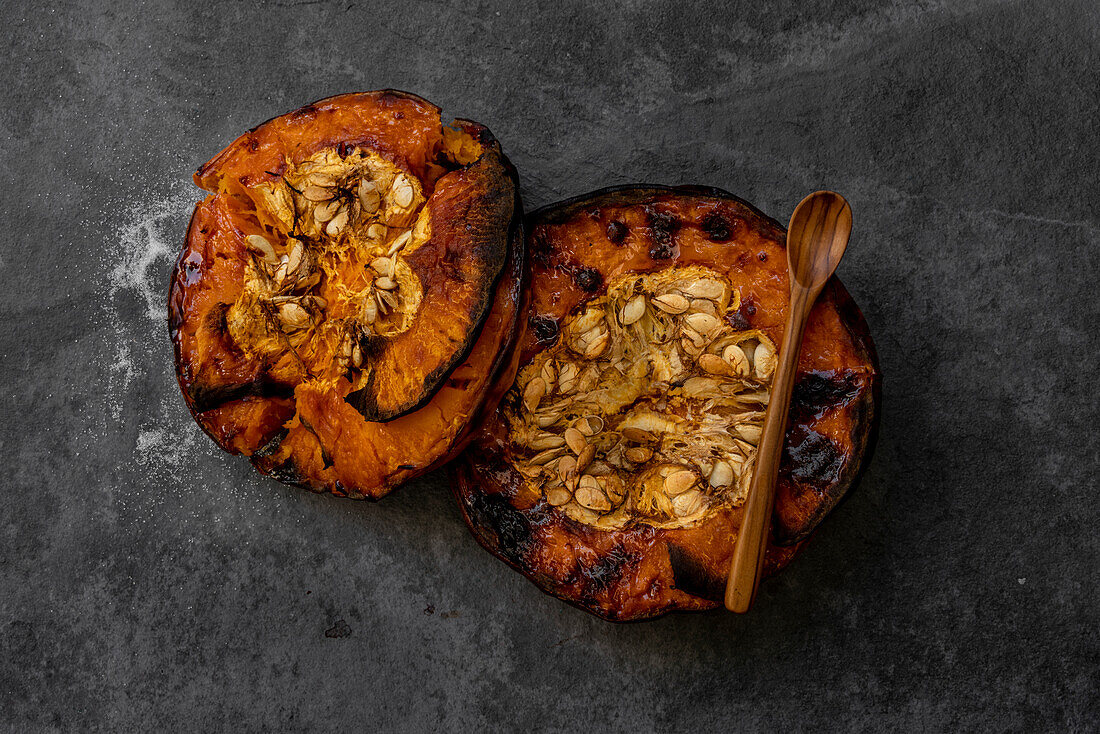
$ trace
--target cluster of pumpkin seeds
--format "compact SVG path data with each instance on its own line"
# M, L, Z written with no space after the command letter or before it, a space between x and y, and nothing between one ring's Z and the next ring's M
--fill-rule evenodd
M357 149L342 154L334 149L325 149L297 164L289 162L281 178L252 189L260 221L269 223L269 235L251 234L245 240L254 257L247 271L243 293L226 318L235 339L247 349L264 355L284 351L288 345L303 359L315 357L325 365L325 372L336 374L364 365L360 342L364 335L393 336L409 328L422 296L420 283L402 257L430 238L430 227L421 182L378 154ZM337 284L326 299L316 293L323 278ZM358 273L340 272L347 268L360 268Z
M515 465L547 502L578 521L613 530L633 521L661 527L680 527L694 523L722 506L740 505L746 496L769 394L768 387L777 362L775 345L760 331L737 331L726 316L740 307L739 295L722 275L708 268L690 265L649 274L629 274L610 284L606 295L587 302L563 323L560 341L522 369L505 405Z

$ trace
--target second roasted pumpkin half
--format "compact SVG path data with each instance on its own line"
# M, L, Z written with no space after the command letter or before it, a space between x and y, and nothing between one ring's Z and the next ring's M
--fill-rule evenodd
M789 300L784 229L734 196L715 189L635 187L602 191L534 212L527 223L531 267L530 310L518 350L519 369L498 409L492 412L462 459L453 465L454 488L466 519L479 542L552 594L609 620L643 619L674 610L704 609L719 606L751 476ZM869 452L878 412L879 373L866 323L841 284L833 278L813 310L802 347L765 572L783 567L824 516L848 492Z
M170 289L169 320L181 390L198 423L227 451L248 455L260 470L290 482L353 497L375 497L446 459L460 447L509 356L522 292L523 259L521 210L515 173L488 130L463 119L444 126L438 107L412 94L384 91L331 97L269 121L242 135L195 174L195 182L211 194L196 207Z

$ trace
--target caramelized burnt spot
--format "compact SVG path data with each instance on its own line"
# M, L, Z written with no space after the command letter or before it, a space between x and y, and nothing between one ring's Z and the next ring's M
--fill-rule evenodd
M731 237L731 228L729 223L721 214L715 213L710 213L701 221L701 228L707 235L710 240L717 242L727 242Z
M550 267L551 261L555 252L553 243L544 228L538 228L532 235L529 244L529 253L533 262L544 268Z
M554 343L557 339L559 335L559 325L557 319L551 316L539 315L530 317L529 322L536 340L540 346L548 346Z
M867 378L865 374L852 371L835 371L825 372L816 371L803 374L793 386L791 414L805 420L819 418L829 410L845 406L857 397L865 385Z
M622 221L611 221L608 225L606 231L606 235L609 241L614 244L620 244L625 238L628 232L627 226Z
M650 257L655 260L666 260L671 258L676 254L674 238L680 227L680 223L673 214L655 209L651 207L646 207L646 213L652 245L649 250Z
M837 482L844 467L845 455L835 443L825 436L802 424L795 424L787 431L783 461L781 467L781 475L794 480L793 485L797 489L811 487L820 494Z
M593 293L599 290L603 282L600 272L594 268L588 267L578 267L573 274L574 281L579 288L589 293Z
M480 527L491 528L495 536L493 540L504 558L514 563L521 563L534 542L533 526L538 523L538 517L530 517L512 506L502 494L479 494L472 498L467 509L478 522Z
M581 305L562 325L560 342L538 354L520 373L503 406L511 443L511 463L546 502L575 520L607 530L634 524L679 528L694 523L724 507L740 505L745 499L768 398L768 385L776 363L775 345L759 331L734 331L725 317L738 309L741 300L727 278L708 267L690 266L622 276L610 283L605 294Z
M612 587L622 578L630 573L636 566L639 560L639 555L628 551L621 546L616 545L590 563L580 563L580 574L585 578L584 592L590 599L594 599L600 592Z
M751 297L746 297L737 309L733 309L725 315L726 320L734 330L741 331L752 329L752 317L756 315L757 309Z

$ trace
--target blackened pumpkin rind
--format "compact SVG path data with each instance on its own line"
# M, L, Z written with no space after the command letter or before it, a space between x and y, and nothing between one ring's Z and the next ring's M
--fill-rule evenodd
M490 294L507 257L508 241L517 219L515 182L502 162L499 150L494 144L478 161L461 170L448 173L436 182L432 197L427 201L432 225L432 238L406 259L425 287L419 315L409 330L383 342L374 359L370 381L348 399L367 420L389 420L405 414L424 404L456 365L467 357L491 304Z
M673 610L711 608L720 604L733 541L740 523L741 508L726 508L699 525L674 531L632 526L616 531L599 530L572 520L522 489L525 482L508 460L508 435L498 413L486 423L459 466L452 468L453 486L465 517L479 543L528 576L544 591L604 618L619 621L650 618ZM737 315L778 339L785 319L786 277L783 227L742 201L720 190L695 187L626 187L597 192L536 211L528 218L528 239L533 272L532 305L520 347L522 365L556 341L556 326L564 315L601 290L584 270L593 268L603 284L619 273L663 267L667 263L703 263L718 260L692 245L691 229L717 244L750 244L744 266L759 268L770 260L782 263L782 273L772 267L775 284L755 305L751 288L743 305L756 312ZM857 385L854 396L818 407L819 415L794 417L798 406L792 407L792 423L842 443L843 467L835 481L819 484L795 481L788 469L767 553L766 573L773 573L786 565L825 513L848 492L869 454L878 412L879 371L865 323L841 285L834 278L822 299L800 363L800 373L852 379ZM573 244L587 244L563 255L550 227L577 226L582 232ZM825 337L844 342L844 359L837 360L812 354ZM609 248L586 246L598 239L629 249L613 267L600 260ZM665 218L689 201L693 216ZM600 555L614 548L629 560L610 558L600 566ZM706 206L727 220L706 221ZM619 222L616 213L633 211L633 218ZM586 568L602 569L594 578Z

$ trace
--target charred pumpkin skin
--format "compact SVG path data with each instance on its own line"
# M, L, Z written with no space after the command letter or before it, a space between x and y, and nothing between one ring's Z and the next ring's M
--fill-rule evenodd
M784 230L778 223L722 190L696 187L626 187L605 190L537 210L528 217L528 245L531 262L531 306L518 350L521 367L558 341L561 322L587 301L601 294L619 274L656 271L671 265L706 265L726 274L741 296L740 309L728 317L741 329L758 329L778 344L781 339L788 301ZM721 604L729 561L744 507L723 507L704 520L684 528L657 528L638 523L619 530L602 530L574 521L527 487L526 479L516 470L506 421L499 407L481 429L460 461L452 465L453 488L469 527L482 545L533 580L542 590L603 618L616 621L647 619L670 611L710 609ZM820 521L851 489L873 446L877 422L880 381L877 360L865 321L841 284L833 278L811 316L800 358L765 574L775 573L787 564Z
M294 484L353 497L378 497L452 453L469 434L469 422L489 396L490 379L500 375L514 341L522 275L522 213L515 172L485 127L460 119L451 125L457 134L442 129L438 108L412 95L390 91L332 97L270 121L245 134L197 172L196 183L215 192L197 205L169 289L169 328L176 352L177 374L185 400L200 426L227 452L248 455L260 470ZM356 391L346 378L322 387L302 381L287 355L274 362L248 354L230 336L225 313L240 295L250 253L246 238L253 233L270 237L271 224L252 200L255 186L278 178L288 163L334 146L343 151L367 146L419 180L426 200L423 211L431 223L431 237L406 259L425 287L420 314L408 330L374 348L371 379Z

